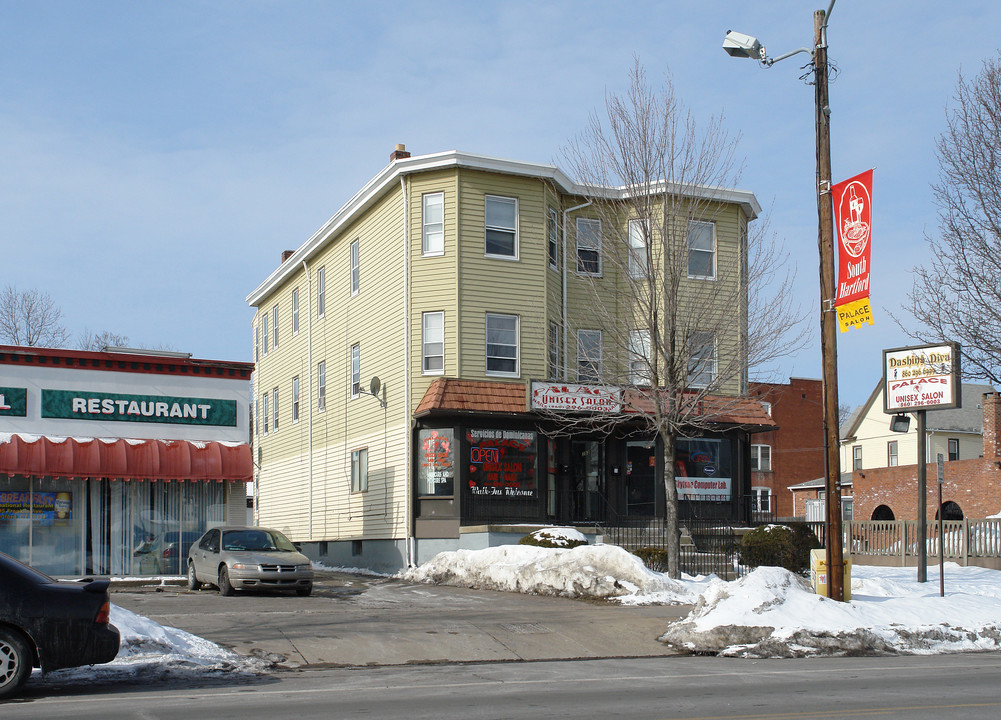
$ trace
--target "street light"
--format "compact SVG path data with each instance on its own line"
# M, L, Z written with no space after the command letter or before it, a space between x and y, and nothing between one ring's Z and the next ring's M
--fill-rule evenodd
M729 30L723 42L723 48L730 56L753 59L770 68L774 63L800 53L809 53L812 59L815 89L817 168L818 245L820 258L821 324L821 347L823 368L826 500L826 555L829 596L839 601L844 599L844 583L841 518L837 369L837 326L834 304L836 297L836 283L834 268L833 209L831 200L830 113L828 94L827 23L836 0L831 0L827 11L819 10L814 13L814 44L812 49L804 47L770 59L763 45L754 37Z

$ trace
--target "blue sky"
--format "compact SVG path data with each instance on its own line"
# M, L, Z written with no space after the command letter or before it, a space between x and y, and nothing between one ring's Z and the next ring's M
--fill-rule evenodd
M803 54L764 70L751 61L730 59L720 47L728 28L758 36L773 56L812 43L813 13L828 1L606 2L192 2L68 2L0 0L0 215L3 219L0 283L40 289L54 297L71 332L108 330L129 336L133 344L160 345L214 359L249 360L251 312L243 300L278 263L281 250L298 247L386 163L395 142L418 154L454 149L520 160L559 163L560 150L602 106L606 92L622 92L635 55L655 82L669 72L677 93L699 118L723 112L728 130L741 135L742 188L755 192L798 267L796 301L810 312L811 344L781 367L784 376L820 377L812 87L801 81ZM911 285L911 267L929 260L924 235L938 231L930 186L938 171L933 148L961 69L970 77L1001 47L1001 2L969 0L960 3L839 0L831 16L829 56L840 72L831 84L833 173L835 182L875 166L872 285L876 325L839 336L839 384L843 401L861 403L879 380L882 349L909 343L886 312L898 312Z

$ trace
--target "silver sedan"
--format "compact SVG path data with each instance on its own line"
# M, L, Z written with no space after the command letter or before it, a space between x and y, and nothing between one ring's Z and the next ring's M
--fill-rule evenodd
M282 533L268 528L237 526L222 526L207 531L190 548L187 560L188 589L197 590L203 583L217 586L222 595L232 595L235 590L295 590L299 596L311 595L314 575L309 559L298 551Z

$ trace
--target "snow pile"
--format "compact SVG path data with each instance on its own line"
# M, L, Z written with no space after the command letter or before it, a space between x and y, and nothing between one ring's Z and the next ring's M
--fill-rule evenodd
M623 596L656 594L665 602L689 603L694 601L691 591L681 583L646 568L640 559L619 547L606 545L597 546L585 545L569 549L553 549L524 545L506 545L482 550L462 550L440 553L427 563L399 574L403 580L484 589L579 598L607 598Z
M584 598L607 598L623 604L694 604L691 614L669 626L660 640L688 651L739 657L797 657L823 655L924 654L1001 650L1001 571L945 564L946 594L940 598L937 573L930 572L929 583L917 583L915 568L853 566L850 602L841 603L814 594L806 579L777 567L761 567L741 579L728 582L715 577L674 580L646 568L639 559L617 546L582 546L571 549L549 549L518 544L471 551L442 552L427 563L399 575L404 580L495 590Z
M581 533L574 528L560 527L547 527L532 531L531 536L538 541L542 541L543 545L553 546L565 548L587 544L587 538Z
M997 582L999 573L981 568L962 568L950 563L946 575L963 573L963 587L939 598L937 582L921 584L906 579L917 574L913 568L884 568L855 566L851 602L841 603L814 594L807 581L781 568L763 567L734 582L715 581L699 599L689 616L669 627L660 640L693 651L743 657L795 657L821 655L924 654L1001 649L1001 604Z
M268 670L273 664L263 659L242 657L209 641L173 627L164 627L149 619L112 604L110 622L120 631L121 641L119 653L113 661L105 664L52 671L44 679L62 684L75 681L119 681L132 678L157 679L202 677L218 674L231 678L235 675L253 676ZM41 681L40 671L36 669L34 681Z

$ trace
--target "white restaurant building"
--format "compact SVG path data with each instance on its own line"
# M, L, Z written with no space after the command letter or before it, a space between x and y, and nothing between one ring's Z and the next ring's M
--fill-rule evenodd
M253 476L249 436L249 393L252 363L192 359L188 354L121 349L104 352L0 346L0 551L55 575L145 575L182 574L187 544L212 525L246 520L246 484Z

